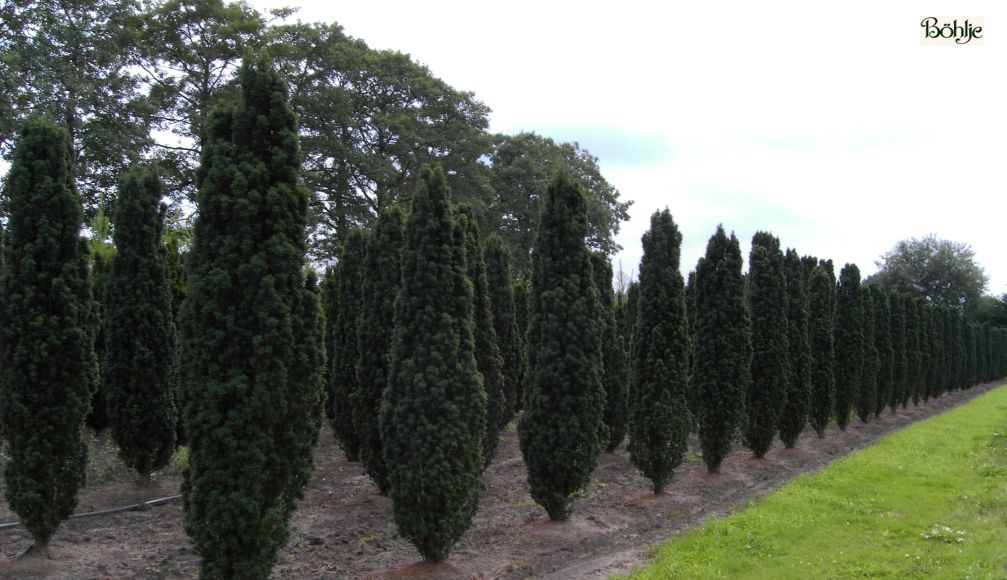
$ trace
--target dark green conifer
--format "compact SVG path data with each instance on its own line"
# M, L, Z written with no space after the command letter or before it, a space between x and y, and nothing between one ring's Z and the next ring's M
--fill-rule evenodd
M636 390L637 382L635 376L636 371L635 366L637 347L637 330L639 314L639 282L635 280L628 285L626 295L627 305L626 309L627 313L626 329L627 333L626 338L627 361L632 361L627 365L628 379L627 416L632 415L632 406L637 399Z
M365 273L362 285L361 318L358 333L360 358L357 368L358 390L353 407L356 431L360 442L360 458L368 474L383 494L388 494L388 467L384 461L379 420L382 399L390 371L390 354L395 325L395 299L400 285L404 214L398 206L392 206L380 212L367 245Z
M927 303L924 307L925 340L927 345L924 355L927 369L927 379L922 394L923 401L927 402L931 398L936 398L939 394L944 375L944 357L942 339L943 322L939 306Z
M697 306L694 355L694 373L699 411L699 436L704 460L710 473L718 473L722 460L727 456L743 422L746 387L750 381L752 353L749 315L745 300L745 292L742 274L742 257L739 243L733 233L729 240L722 227L718 226L717 232L709 239L705 256L698 261L696 280L696 294Z
M669 211L665 209L652 215L650 230L642 237L643 249L640 271L638 342L634 392L637 398L632 406L629 448L631 462L652 481L655 495L662 493L675 468L680 465L688 446L687 441L692 422L686 399L690 343L686 314L684 283L679 268L682 237Z
M841 430L846 430L854 403L863 387L864 357L864 311L859 269L855 264L846 264L841 271L836 296L835 329L835 386L836 394L835 413L837 423Z
M490 295L493 314L493 322L501 355L503 360L503 380L505 398L504 413L500 418L500 429L509 423L518 407L518 394L523 392L524 371L523 338L518 329L508 246L500 235L492 235L487 240L484 251L484 258L486 265L487 284Z
M208 123L199 176L198 210L188 264L187 289L182 318L182 355L186 429L189 439L189 465L182 485L187 531L202 559L201 578L268 578L277 554L288 538L288 522L312 470L311 450L317 439L323 393L322 329L313 275L304 276L308 193L299 185L300 157L295 116L287 105L286 84L267 61L249 56L238 73L238 105L214 111Z
M35 542L29 552L48 557L48 542L62 521L75 510L78 489L84 484L87 451L82 429L97 379L97 368L93 347L94 327L87 245L80 237L82 218L80 199L73 186L68 133L45 118L31 117L24 123L4 185L6 224L3 266L0 272L0 404L0 441L6 441L7 457L4 474L6 505L16 514Z
M92 288L92 296L96 305L94 316L96 321L94 350L98 361L98 379L103 375L101 367L103 363L105 343L104 330L104 297L107 280L111 269L111 265L117 251L111 239L111 222L105 212L99 209L98 214L90 221L91 236L89 243L91 266L90 273ZM109 427L108 408L106 390L100 379L92 396L89 413L86 419L86 424L98 433Z
M606 404L603 422L605 429L605 451L612 452L622 442L626 435L628 422L627 401L628 391L625 354L619 327L616 320L615 303L615 293L612 283L613 269L607 257L603 252L593 252L591 256L594 283L599 295L599 323L601 327L601 340L603 373L602 381L606 396Z
M978 383L977 364L976 324L966 319L964 329L964 333L965 347L967 355L967 361L965 387L969 388Z
M887 292L878 286L873 285L869 287L872 297L874 312L874 341L879 359L874 416L879 416L892 399L894 388L894 353L892 345L891 328L891 321L892 315Z
M824 437L824 432L832 417L835 405L835 379L834 324L831 310L836 290L834 282L825 268L817 265L812 271L808 282L809 306L809 340L811 351L811 399L809 407L809 421L819 438Z
M925 391L927 376L927 357L924 352L928 347L925 312L923 303L921 299L904 295L903 299L905 303L907 347L907 362L909 370L907 378L907 400L911 399L914 405L918 405Z
M349 461L359 461L360 437L354 422L354 403L359 387L355 371L360 359L358 337L359 321L362 309L362 288L364 277L368 233L361 229L353 229L347 236L336 269L337 285L335 315L331 337L333 354L329 364L328 392L332 400L333 410L332 429L336 439Z
M595 467L597 453L603 450L606 442L599 440L605 404L599 346L598 299L591 277L590 253L585 242L587 231L587 206L580 185L574 182L567 171L561 170L546 189L534 252L527 347L529 377L525 411L519 423L519 437L533 499L543 507L553 521L567 519L574 494L586 486Z
M878 398L878 385L880 362L880 358L875 339L876 333L874 295L868 287L861 287L861 295L863 318L863 368L859 388L855 394L854 406L857 415L861 421L866 423L874 416Z
M405 226L405 239L401 257L402 277L395 309L396 330L393 340L390 377L382 402L380 424L395 519L400 535L411 541L426 561L442 562L470 525L478 505L483 461L482 441L485 432L487 399L476 364L473 313L473 288L466 272L464 234L451 215L449 190L442 169L424 166Z
M335 325L338 312L338 282L336 266L327 266L324 271L320 285L321 308L324 315L324 346L327 362L324 373L326 396L324 404L325 417L331 422L335 415L333 385L330 379L332 365L335 358L335 342L334 337L336 333Z
M525 406L528 377L527 338L528 322L528 311L531 288L530 280L523 279L513 283L512 288L514 297L515 317L520 344L520 352L521 356L520 363L521 367L520 371L521 381L517 384L518 389L515 394L515 413L523 410Z
M114 242L117 249L107 281L104 299L104 357L102 368L112 434L124 463L136 471L142 483L148 481L151 473L168 465L175 447L176 420L175 391L176 338L166 264L166 250L162 245L163 214L158 210L163 191L156 169L138 168L125 173L120 183L114 218Z
M906 329L906 315L904 302L897 292L892 291L887 293L887 300L889 304L889 336L892 347L892 384L891 397L885 402L890 408L894 414L898 405L903 404L907 400L908 360Z
M780 437L786 448L793 448L807 423L811 394L811 373L812 359L809 335L809 301L800 257L794 249L788 249L785 256L784 268L786 277L787 301L788 363L789 375L787 381L786 403L780 418Z
M779 428L779 419L785 405L790 374L788 357L789 343L787 323L788 309L784 259L778 238L767 232L757 232L753 237L749 263L748 294L751 317L751 341L753 348L751 383L747 386L746 403L747 420L743 432L743 442L758 458L762 458L771 446Z
M489 465L496 452L500 430L509 416L503 371L503 362L494 325L491 299L489 292L482 245L477 222L470 206L464 205L457 209L458 223L464 237L467 274L473 288L473 313L476 366L483 379L483 387L487 397L486 410L486 426L483 438L484 467Z

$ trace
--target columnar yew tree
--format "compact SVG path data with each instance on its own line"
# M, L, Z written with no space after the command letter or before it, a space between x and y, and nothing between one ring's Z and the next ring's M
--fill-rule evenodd
M362 288L364 277L368 235L363 229L353 229L347 236L336 269L337 284L335 315L331 338L333 351L328 380L328 393L332 400L332 427L335 438L344 452L348 461L359 461L360 437L355 425L353 407L359 388L356 371L360 356L358 338L359 320L362 304Z
M893 395L894 367L894 353L892 345L891 328L891 320L892 314L887 293L882 288L875 285L869 287L872 298L874 310L874 342L879 358L877 378L876 398L874 408L874 415L879 416L892 399Z
M787 328L789 352L788 357L788 372L786 400L779 422L780 437L786 448L792 448L807 423L811 393L811 374L812 358L809 337L809 302L800 257L794 249L788 249L785 256L784 269L786 278L787 300Z
M591 278L590 253L585 243L587 233L586 202L580 186L562 169L546 189L533 256L527 346L529 380L525 411L519 423L519 437L533 499L545 509L552 520L565 520L569 515L573 495L588 483L595 466L597 453L604 448L605 442L599 440L605 404L605 396L601 381L597 292Z
M527 340L528 320L528 310L530 299L531 285L529 279L523 279L515 282L512 286L515 310L515 321L520 340L521 354L520 365L521 380L518 385L519 389L515 394L515 412L523 410L525 406L528 378Z
M126 173L121 180L114 216L114 239L117 251L113 259L104 297L104 358L102 368L112 434L124 463L137 472L142 483L148 481L151 473L168 465L174 450L177 416L174 398L174 367L176 360L176 340L162 237L163 217L158 209L163 188L156 171L151 168L137 168Z
M7 222L0 286L0 437L7 442L8 457L4 473L6 501L33 537L32 553L48 556L48 542L60 523L74 511L78 489L84 484L87 450L81 434L96 380L96 366L90 316L93 305L88 269L87 245L79 238L82 221L80 201L73 184L67 131L44 119L32 116L25 122L5 184Z
M854 402L862 388L864 360L864 312L859 270L855 264L847 264L841 269L836 299L835 328L835 388L836 392L835 407L836 421L841 430L845 430L849 421Z
M464 205L458 208L457 214L458 224L464 237L464 244L466 256L466 272L473 289L473 314L476 366L483 379L483 387L487 397L485 418L486 424L482 445L484 460L484 467L489 465L497 449L502 421L508 414L506 407L506 397L502 367L503 363L494 326L491 300L489 294L483 251L477 223L470 206Z
M878 397L878 383L880 363L880 358L875 341L875 315L874 296L869 288L861 287L861 300L863 307L863 369L859 386L855 394L854 406L857 414L861 421L866 423L874 416Z
M751 331L753 351L751 374L751 382L747 387L746 402L747 421L744 428L743 441L757 458L762 458L771 446L779 427L779 418L785 404L789 378L787 312L787 294L783 255L777 238L766 232L757 232L753 237L749 263L748 295L751 312Z
M627 405L628 390L625 354L621 332L616 319L615 294L612 283L613 272L611 264L604 252L593 252L591 256L593 280L599 295L599 314L601 329L602 362L603 368L602 380L606 397L606 405L603 420L605 428L605 451L612 452L622 442L626 435L628 422Z
M974 386L978 381L977 368L976 325L966 319L964 329L964 334L965 346L967 354L967 361L965 386L968 387Z
M355 427L360 443L360 458L368 474L383 494L388 494L388 467L384 460L379 420L382 397L387 384L390 368L390 353L394 328L395 298L400 285L404 214L399 207L393 206L381 211L367 245L365 272L362 287L361 317L358 332L360 358L357 367L358 391L353 407Z
M699 260L696 272L696 315L694 376L699 410L699 434L703 457L709 472L717 474L722 461L728 454L744 418L745 391L750 381L752 353L749 315L745 300L742 272L742 257L739 243L733 233L729 239L719 225L716 232L709 240L705 256Z
M396 328L393 341L389 381L382 402L380 424L390 492L399 533L413 543L425 560L438 562L446 559L455 543L468 528L477 509L483 460L482 441L486 426L486 396L475 358L472 285L466 274L464 234L454 222L443 170L424 166L406 223L402 259L402 276L395 312Z
M326 266L320 285L321 306L324 317L324 346L327 362L324 373L326 389L326 396L324 404L325 417L331 422L334 417L334 396L330 389L332 385L330 380L332 362L335 358L334 353L334 346L335 324L337 314L338 296L338 280L335 266Z
M908 349L905 302L896 292L892 291L887 294L890 315L889 322L889 331L892 348L892 386L891 395L887 403L894 414L899 404L905 407L908 396L908 381L909 377L908 358Z
M682 236L666 208L652 215L650 230L642 236L643 254L640 266L640 291L637 357L635 361L637 386L634 390L636 398L632 407L629 449L631 460L652 482L655 495L662 493L674 470L681 463L688 446L687 441L692 422L686 399L690 343L686 314L684 282L679 269Z
M198 209L189 261L187 297L182 318L182 356L186 397L186 430L190 442L189 465L183 486L186 529L202 559L201 574L203 578L266 578L288 536L288 522L312 469L311 450L317 439L323 390L322 328L314 276L304 277L307 192L299 186L299 154L296 119L287 104L286 85L265 60L247 58L239 73L240 94L235 108L217 110L209 121L200 170Z
M493 317L493 322L503 363L503 387L505 398L504 413L500 418L499 427L503 428L512 418L518 406L518 394L524 391L521 386L524 379L523 348L523 338L518 330L508 248L503 239L497 235L492 235L487 239L484 250L484 258L486 265L487 284L490 295Z
M831 306L834 301L835 287L833 280L823 266L814 266L808 281L809 305L809 340L811 351L811 399L809 409L809 421L819 438L824 437L824 432L833 414L835 403L835 364L833 322Z
M923 317L925 330L923 339L927 345L924 351L925 362L927 369L927 376L922 395L924 402L939 395L939 391L943 376L944 360L942 335L942 320L940 310L936 305L923 305Z

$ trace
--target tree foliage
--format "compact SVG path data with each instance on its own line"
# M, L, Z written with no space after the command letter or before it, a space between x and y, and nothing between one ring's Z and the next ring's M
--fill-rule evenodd
M819 438L823 437L835 409L836 391L833 305L836 292L835 283L825 268L819 265L812 268L808 283L809 305L809 340L811 348L811 398L809 410L809 421Z
M552 520L567 520L573 495L586 486L595 467L597 453L603 449L605 442L599 440L605 404L605 396L601 381L600 331L597 318L598 299L591 275L590 252L585 242L588 230L586 197L569 172L561 169L545 191L533 258L527 342L529 376L525 410L519 423L520 446L527 468L532 498L546 510Z
M874 294L869 287L861 287L862 317L862 348L863 364L861 378L854 396L854 406L857 415L862 422L868 422L875 414L878 398L880 356L876 341L876 309L874 301Z
M881 402L888 404L894 414L900 404L904 409L910 396L909 389L910 374L909 363L909 345L907 321L907 301L900 295L893 291L887 293L890 314L889 323L889 338L892 349L892 387L889 399Z
M599 322L601 326L602 378L606 402L603 420L606 438L605 449L611 453L625 438L628 424L627 403L628 387L625 354L621 332L616 318L615 293L612 282L613 270L607 256L601 252L592 252L591 257L593 281L599 296Z
M809 334L809 301L807 289L807 279L803 275L803 269L799 255L794 249L788 249L785 254L784 271L786 280L787 300L788 374L786 385L785 403L779 421L779 431L780 437L786 448L793 448L799 436L807 424L811 394L812 357Z
M484 259L486 264L487 286L490 294L494 326L503 362L503 388L505 396L504 413L500 418L500 428L504 427L513 417L516 410L520 408L520 399L525 378L524 349L524 338L519 329L511 268L508 249L503 240L498 235L493 235L488 238L484 250Z
M961 311L969 311L985 290L989 279L984 270L975 260L975 252L968 244L942 239L932 233L919 239L901 240L876 263L879 271L870 279L885 287L924 298L929 302L955 308Z
M337 265L335 274L337 287L335 302L335 317L330 338L332 345L332 355L329 373L328 394L332 402L332 426L333 432L348 461L359 461L360 437L354 422L354 406L359 387L356 371L360 358L358 335L362 301L362 286L364 281L366 253L369 235L364 229L355 229L348 235Z
M839 283L836 295L836 304L834 337L835 343L835 388L836 392L835 405L836 421L841 430L845 430L855 402L861 392L864 368L864 303L859 270L855 264L846 264L840 272Z

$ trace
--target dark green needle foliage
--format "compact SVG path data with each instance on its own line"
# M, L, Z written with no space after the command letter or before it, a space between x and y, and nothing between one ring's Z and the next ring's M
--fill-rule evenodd
M811 352L811 396L809 408L809 421L819 438L824 437L824 432L832 417L835 405L835 377L834 328L832 310L836 289L832 278L823 266L814 266L808 281L809 307L809 340Z
M693 270L688 273L685 286L687 319L690 335L690 365L695 364L695 359L691 355L691 349L695 342L696 316L696 305L695 284L696 272ZM690 378L687 382L687 387L686 398L688 406L693 423L690 430L693 432L697 431L698 423L699 404L697 399L696 386L695 382L691 380L693 369L691 365L689 370Z
M686 399L690 343L686 314L684 281L679 270L682 237L669 211L665 209L652 215L650 230L642 237L643 251L640 268L638 343L635 378L637 385L634 391L636 396L630 421L632 425L629 447L631 462L652 481L654 494L660 494L683 459L692 422Z
M607 444L600 437L606 397L601 382L600 332L597 314L599 304L591 273L590 253L584 241L587 235L586 201L579 184L575 183L568 172L561 170L546 189L532 261L533 268L527 344L529 375L526 408L519 423L519 437L533 499L543 507L553 521L568 519L573 495L588 484L596 463L596 456Z
M809 335L809 303L807 291L807 280L804 276L800 257L794 249L788 249L785 256L784 269L786 278L787 300L788 372L786 399L779 423L780 437L786 448L792 448L807 423L811 393L811 373L812 359Z
M709 240L705 256L698 261L696 280L696 323L694 353L695 358L693 379L695 383L699 410L699 434L703 457L709 472L718 473L722 461L727 456L743 422L746 389L750 381L752 354L749 313L746 305L740 246L736 236L727 237L722 227L718 226L717 232Z
M964 323L964 340L967 359L965 387L968 388L973 386L978 383L977 366L976 331L975 324L966 319Z
M332 399L333 411L332 427L335 438L344 452L348 461L359 461L360 437L355 426L353 405L358 389L356 370L360 357L358 338L358 328L362 305L362 288L364 277L368 233L361 229L353 229L347 236L336 270L337 283L335 317L331 337L333 353L330 362L328 392Z
M483 379L483 387L487 397L486 410L486 427L483 438L484 468L490 464L498 446L500 429L509 413L506 407L507 403L503 371L503 362L494 325L492 305L488 287L486 270L478 225L470 206L462 205L457 208L457 221L463 235L466 258L466 272L473 289L473 327L477 368Z
M891 336L891 319L892 315L887 293L879 286L874 285L869 287L872 298L874 310L874 341L879 360L874 411L875 416L879 416L892 399L893 395L894 367L894 355Z
M150 473L167 466L174 450L177 416L174 393L175 388L176 338L164 249L162 243L163 215L158 211L163 189L157 171L151 168L136 168L126 173L121 179L114 217L114 241L117 249L107 281L104 299L104 357L102 368L112 434L124 463L137 472L141 480L149 480Z
M517 386L515 394L515 413L524 409L526 397L528 377L527 341L528 319L528 310L530 298L531 284L529 279L522 279L512 284L512 288L514 300L514 311L520 347L520 373L521 379Z
M332 385L330 380L332 362L335 358L334 343L336 317L338 313L338 285L337 270L335 266L326 266L320 285L320 291L322 311L324 315L324 345L327 363L324 373L326 388L326 397L324 405L325 416L331 422L334 417L334 400L333 393L329 390Z
M835 408L836 421L841 430L846 430L854 404L861 392L864 373L864 303L859 270L855 264L846 264L841 271L836 297L835 329L834 333L835 347L835 387L836 391Z
M637 384L635 377L636 370L634 361L636 360L637 338L637 330L639 315L639 282L635 280L628 285L626 296L627 306L626 305L627 317L626 327L627 333L625 337L627 353L628 366L628 386L627 411L628 415L632 415L632 406L637 398L635 392Z
M486 396L475 358L472 285L466 274L464 234L454 222L443 170L424 167L405 227L405 240L401 257L402 275L395 313L396 327L393 343L389 381L382 402L380 424L390 492L399 533L413 543L425 560L437 562L445 560L455 544L468 528L477 509L484 458L481 446L486 427Z
M31 551L46 556L49 540L62 521L72 513L77 503L77 490L84 484L87 449L82 437L84 421L98 376L93 346L93 310L86 244L79 238L82 224L81 203L73 184L67 131L38 116L25 121L5 183L7 219L3 265L0 275L0 370L0 441L6 441L7 459L4 474L6 502L35 540Z
M905 303L897 292L891 291L886 294L889 307L889 338L892 349L892 388L888 400L881 403L887 404L894 413L900 404L904 407L907 396L908 362Z
M606 404L603 422L606 436L605 451L612 452L622 442L626 435L628 422L627 405L628 390L625 353L620 327L617 322L615 305L616 297L612 283L613 269L606 255L600 251L591 254L593 279L599 296L600 307L598 312L601 329L603 375L602 380L606 396Z
M918 405L925 391L927 376L927 369L925 351L928 344L925 313L923 302L920 298L903 295L904 309L906 320L907 361L908 368L907 379L907 402L910 398L914 405Z
M746 396L747 419L743 434L743 442L758 458L762 458L771 446L779 427L779 419L786 401L790 374L788 357L789 343L787 323L788 310L784 258L777 238L766 232L757 232L753 237L749 263L748 296L750 307L753 351L751 379Z
M403 242L404 213L397 205L380 212L367 245L365 271L362 287L361 317L358 331L360 359L357 368L358 389L353 408L356 432L360 443L360 461L383 495L388 493L388 467L384 461L379 419L382 399L390 371L390 354L395 325L395 300L401 281L401 250Z
M95 342L94 347L99 367L99 379L102 374L103 355L105 346L103 301L107 281L116 250L110 237L111 223L104 211L100 210L90 222L91 236L89 243L91 266L90 274L92 286L92 296L97 306L93 317L99 322L95 328ZM86 419L86 424L98 433L109 427L108 408L106 390L100 380L92 398L89 414Z
M501 236L493 235L487 239L484 250L484 258L486 266L487 285L489 290L493 314L493 323L503 363L503 388L505 396L504 412L498 424L501 429L509 423L518 407L518 395L523 392L522 384L524 379L523 337L520 333L517 321L508 247Z
M923 402L938 396L943 377L944 363L943 342L942 338L943 324L941 313L938 306L931 304L925 304L923 317L925 326L924 339L926 346L924 357L927 370L926 382L922 392Z
M288 522L312 470L311 450L317 439L323 393L322 325L313 276L305 276L307 192L299 186L299 153L296 119L287 104L286 85L266 61L249 56L238 73L240 93L235 107L216 110L209 121L201 161L198 210L188 265L187 290L182 319L182 361L190 454L183 487L186 529L201 559L202 578L268 578L278 551L288 539Z
M855 395L854 407L857 415L862 422L868 422L875 414L878 397L878 379L880 364L880 357L875 341L875 326L876 311L874 303L874 295L868 287L861 287L861 297L863 308L863 369L859 387Z

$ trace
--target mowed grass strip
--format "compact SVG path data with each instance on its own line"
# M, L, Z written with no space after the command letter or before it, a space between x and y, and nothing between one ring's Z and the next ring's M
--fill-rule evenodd
M887 436L873 446L836 461L817 473L804 475L739 512L683 534L656 549L654 562L630 577L634 579L671 578L844 578L1007 578L1007 386L1001 386L960 407Z

